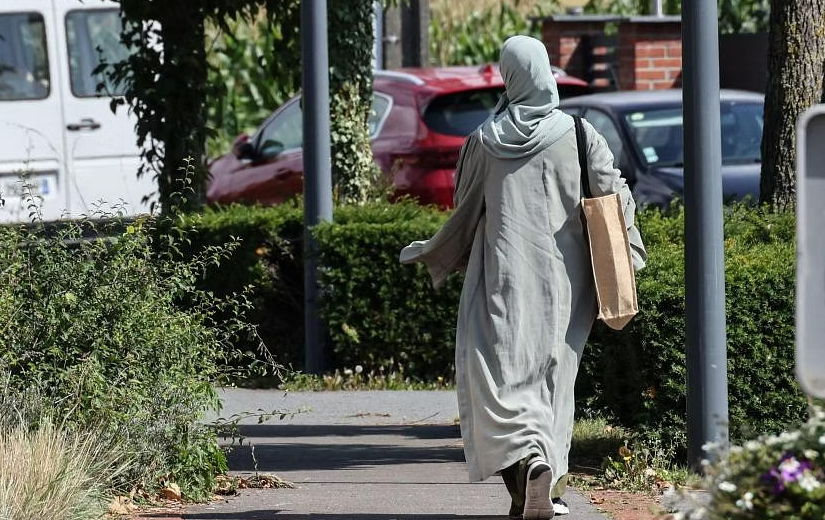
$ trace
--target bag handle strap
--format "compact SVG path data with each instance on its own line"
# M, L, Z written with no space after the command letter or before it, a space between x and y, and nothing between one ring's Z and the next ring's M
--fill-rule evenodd
M592 193L590 188L587 157L587 145L586 136L581 117L577 115L573 116L576 135L579 162L581 173L581 187L585 198L592 198Z

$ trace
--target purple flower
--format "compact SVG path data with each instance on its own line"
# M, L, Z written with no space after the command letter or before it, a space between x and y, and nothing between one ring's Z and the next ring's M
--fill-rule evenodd
M762 477L766 482L773 485L773 491L775 495L782 493L786 488L788 484L796 482L802 477L804 473L812 468L810 461L804 459L799 461L793 453L788 452L783 455L777 466L771 468L771 470Z

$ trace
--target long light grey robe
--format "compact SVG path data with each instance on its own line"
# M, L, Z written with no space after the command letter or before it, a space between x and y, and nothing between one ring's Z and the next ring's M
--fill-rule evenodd
M442 285L450 271L466 269L458 314L456 340L456 383L462 436L471 482L483 480L532 453L543 454L553 470L554 481L567 472L574 413L574 384L583 349L597 312L589 258L580 215L581 184L575 133L572 129L554 144L526 158L495 158L483 148L476 132L467 139L460 155L456 177L455 209L442 228L429 240L412 243L401 252L401 262L425 262L436 288ZM621 193L636 268L642 268L646 255L634 222L635 206L628 188L613 165L613 157L602 137L585 121L592 196Z

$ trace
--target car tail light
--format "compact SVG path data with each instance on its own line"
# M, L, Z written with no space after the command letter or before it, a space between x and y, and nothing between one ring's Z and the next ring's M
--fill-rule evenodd
M454 147L422 147L406 153L393 155L390 173L395 187L395 196L410 196L425 204L434 204L446 209L452 205L455 169L459 154L459 148Z

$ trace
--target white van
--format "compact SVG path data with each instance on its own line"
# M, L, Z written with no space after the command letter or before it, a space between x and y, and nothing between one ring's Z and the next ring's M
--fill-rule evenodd
M0 210L0 222L29 221L30 213L21 174L25 174L26 183L42 201L39 216L45 221L89 215L103 202L106 208L123 203L127 214L146 213L149 205L141 201L157 189L150 174L137 178L140 151L136 143L135 120L122 106L115 114L110 109L110 95L98 93L97 86L104 79L92 74L102 55L107 63L118 62L127 52L119 40L120 25L119 5L111 0L0 0L0 196L6 203ZM121 94L115 90L109 84L111 95Z

